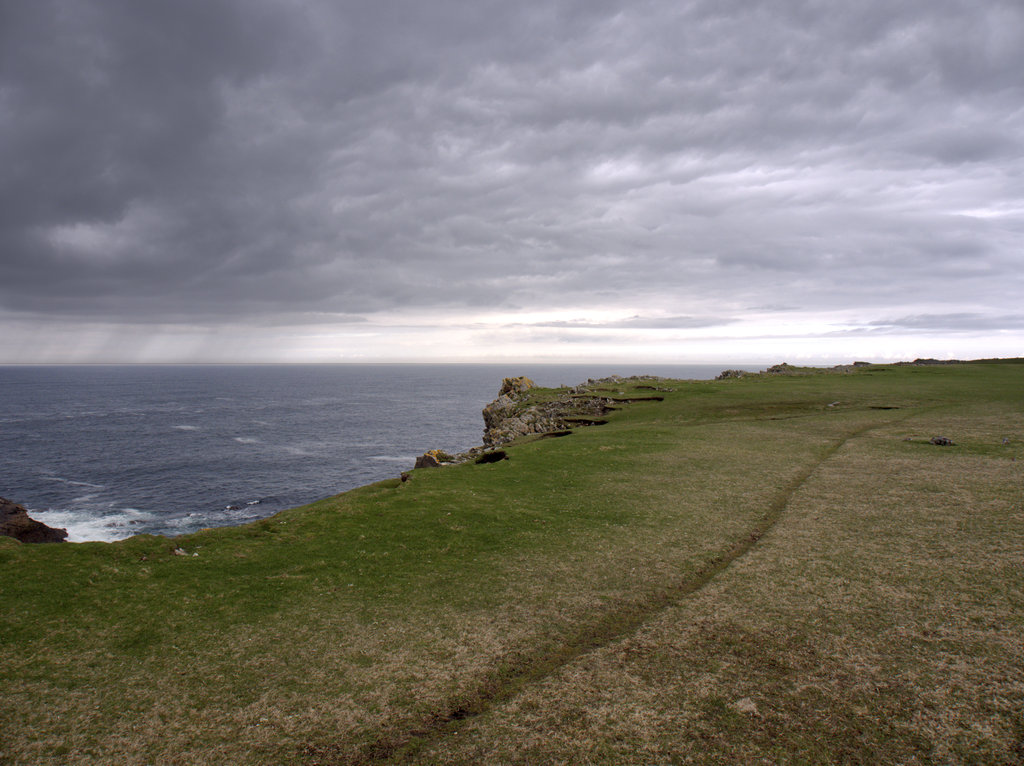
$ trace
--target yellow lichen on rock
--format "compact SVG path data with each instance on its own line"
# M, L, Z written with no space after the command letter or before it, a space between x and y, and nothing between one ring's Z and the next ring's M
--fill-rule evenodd
M440 449L431 449L416 459L414 468L434 467L438 467L443 464L452 462L454 459L450 454Z
M536 387L536 383L526 376L521 376L512 378L503 378L502 386L498 395L512 395L521 394L532 388Z

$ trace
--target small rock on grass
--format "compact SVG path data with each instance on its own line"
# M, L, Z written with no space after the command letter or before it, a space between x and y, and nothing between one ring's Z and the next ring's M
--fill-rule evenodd
M732 703L732 708L738 712L753 715L758 715L759 713L756 703L750 697L744 697Z

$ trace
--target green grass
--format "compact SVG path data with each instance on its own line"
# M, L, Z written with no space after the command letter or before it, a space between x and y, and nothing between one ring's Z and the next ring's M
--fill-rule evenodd
M210 530L174 540L144 536L114 544L25 546L0 539L0 638L7 660L0 681L0 763L347 763L351 762L560 763L709 762L732 763L968 762L1011 763L1021 746L1024 680L1014 658L1020 649L1024 542L1024 364L868 368L663 384L665 401L632 403L563 439L526 438L506 447L510 460L413 471L411 480L380 482L243 527ZM953 438L954 448L927 444L935 434ZM651 395L625 381L614 390ZM547 401L558 392L542 389L532 398Z

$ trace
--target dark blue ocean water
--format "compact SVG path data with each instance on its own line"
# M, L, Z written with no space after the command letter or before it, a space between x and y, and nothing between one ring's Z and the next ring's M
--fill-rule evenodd
M433 447L459 452L482 442L482 407L496 396L503 376L526 374L542 385L573 385L594 376L646 374L699 379L713 378L722 366L538 365L394 365L162 366L0 366L0 495L25 506L34 518L68 529L71 541L114 540L140 533L176 535L206 527L244 523L411 469L416 456Z

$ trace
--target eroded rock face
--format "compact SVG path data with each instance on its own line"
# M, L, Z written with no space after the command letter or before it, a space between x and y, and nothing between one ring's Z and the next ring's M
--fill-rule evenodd
M485 432L489 431L497 427L500 423L513 417L517 408L518 400L502 392L496 399L485 406L482 412L484 422Z
M509 441L519 436L540 430L538 422L539 414L535 408L524 408L521 403L527 391L537 386L532 380L524 376L512 378L504 378L497 398L483 408L482 412L484 423L484 445L489 447Z
M519 412L513 411L505 415L502 411L493 414L490 422L485 414L485 424L489 422L484 435L484 444L490 447L509 442L526 434L541 433L564 429L561 420L562 409L560 401L548 404L529 407Z
M505 443L530 433L538 433L559 428L557 418L544 407L537 406L523 407L521 403L522 392L516 395L501 393L498 398L486 406L482 412L485 425L484 436L484 446L491 447ZM504 384L501 391L505 391Z
M604 414L607 410L605 400L599 396L587 396L585 386L579 387L552 401L528 406L524 404L525 394L536 385L528 377L504 378L498 397L484 408L483 417L485 425L484 446L490 448L507 443L527 434L541 434L565 431L569 416Z
M25 508L11 501L0 497L0 535L12 537L22 542L29 543L63 542L67 535L67 530L51 528L41 522L31 519Z

